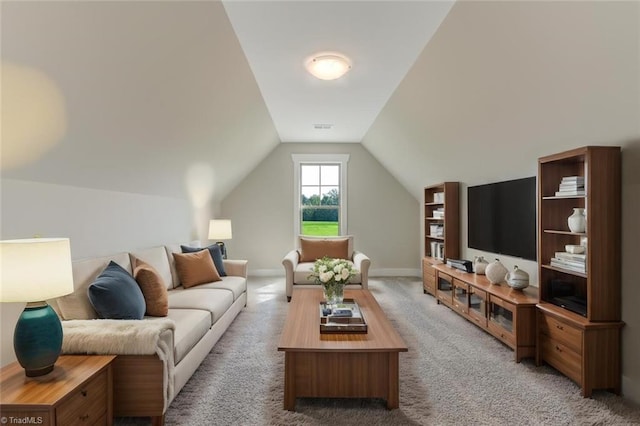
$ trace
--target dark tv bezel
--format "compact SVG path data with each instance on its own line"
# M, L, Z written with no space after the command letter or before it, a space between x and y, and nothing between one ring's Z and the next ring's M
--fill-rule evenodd
M467 244L469 248L512 257L521 258L525 260L537 262L537 180L536 176L501 181L467 187ZM513 214L514 209L521 209L516 211L516 218L523 217L530 229L528 238L529 246L522 249L515 249L500 243L500 235L504 234L502 240L515 232L512 228L504 228L497 236L493 244L487 244L486 239L482 242L479 237L473 238L478 227L483 226L475 222L484 220L486 224L490 219L493 224L487 226L500 226L503 221L501 214ZM509 195L513 197L519 195L512 193L519 184L524 185L527 181L534 186L527 189L531 199L514 201L507 199L498 200L494 203L485 200L481 203L472 199L478 197L480 191L491 192L493 196L505 198L504 191L513 191ZM472 220L480 214L484 215L484 219ZM481 212L476 209L480 206L485 209ZM529 207L533 207L532 212ZM515 226L511 223L510 227Z

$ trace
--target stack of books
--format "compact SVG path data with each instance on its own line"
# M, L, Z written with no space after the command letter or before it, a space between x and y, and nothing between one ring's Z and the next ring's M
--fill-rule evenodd
M430 227L430 236L442 238L444 235L444 226L440 224L431 224Z
M585 196L584 176L566 176L568 177L563 177L558 190L554 195L558 197L567 196Z
M576 254L565 252L555 252L555 257L551 258L550 265L556 267L582 273L586 273L586 254Z
M440 207L442 208L437 208L437 209L433 211L433 217L439 219L443 219L444 217L444 208Z
M444 258L444 243L432 242L430 243L431 249L431 256L435 258L443 260Z

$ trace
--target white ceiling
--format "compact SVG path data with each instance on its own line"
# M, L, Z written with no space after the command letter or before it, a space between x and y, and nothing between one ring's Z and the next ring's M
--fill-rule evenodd
M280 138L282 142L360 142L382 109L453 5L453 1L250 1L225 0L223 4L253 73ZM304 62L309 56L322 51L337 51L352 59L352 69L340 80L320 81L306 72ZM317 124L332 125L330 129L317 129Z

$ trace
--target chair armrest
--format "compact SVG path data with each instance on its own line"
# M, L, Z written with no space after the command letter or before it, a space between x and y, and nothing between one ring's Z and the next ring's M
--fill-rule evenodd
M248 270L248 260L235 260L223 259L224 268L227 275L232 276L237 276L247 278Z
M287 300L290 300L293 290L293 284L294 272L299 262L299 255L297 250L292 250L283 258L282 263L285 269L285 277L286 285L285 289Z
M368 275L370 264L370 258L363 253L362 252L354 251L353 256L353 260L354 268L361 272L361 283L363 289L368 289Z

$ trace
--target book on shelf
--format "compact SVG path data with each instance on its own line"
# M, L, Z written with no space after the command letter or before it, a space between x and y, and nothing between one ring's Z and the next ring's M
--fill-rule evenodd
M562 178L562 183L571 182L584 182L584 176L566 176Z
M574 260L555 257L556 262L562 263L568 265L578 267L583 267L586 265L586 261L582 260Z
M559 190L584 190L585 187L584 184L568 183L561 183L559 186Z
M566 252L555 252L555 257L559 259L568 260L586 262L586 254L577 254Z
M555 192L555 196L558 197L580 196L585 196L586 194L584 190L571 190L569 191L559 191Z
M582 273L586 273L586 264L579 264L577 265L565 260L556 258L551 258L550 263L551 266L572 271Z

